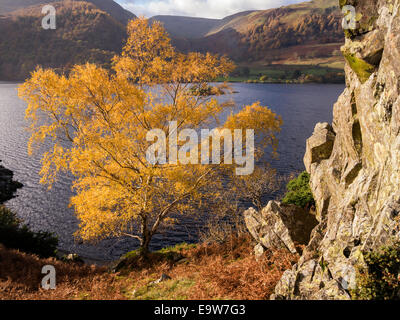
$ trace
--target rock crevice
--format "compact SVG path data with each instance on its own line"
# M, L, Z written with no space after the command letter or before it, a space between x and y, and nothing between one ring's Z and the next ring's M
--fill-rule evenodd
M275 201L270 201L264 209L259 212L252 208L244 212L246 225L251 234L258 244L255 248L256 255L259 256L264 252L264 249L285 249L294 254L299 252L299 245L305 245L309 242L311 232L318 223L314 216L307 210L291 205L285 205Z

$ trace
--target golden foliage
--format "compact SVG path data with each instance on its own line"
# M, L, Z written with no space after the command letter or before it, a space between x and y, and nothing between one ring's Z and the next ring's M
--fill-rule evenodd
M41 175L43 184L53 185L59 171L70 171L76 178L72 186L77 194L70 200L80 221L80 227L77 233L83 240L92 241L111 237L130 236L141 241L142 248L146 251L153 235L175 215L187 214L196 210L200 204L211 198L216 202L221 195L222 185L221 171L228 174L233 172L234 166L203 165L185 164L178 161L170 161L166 164L150 164L146 159L146 151L151 145L145 138L151 129L160 129L167 134L170 121L177 121L177 130L207 128L220 119L220 115L231 109L233 103L220 103L217 99L204 96L195 96L190 92L193 85L200 86L232 70L233 64L226 58L207 54L191 53L187 55L176 53L171 45L164 29L157 23L149 25L147 19L138 19L130 22L128 29L129 38L120 56L113 58L113 73L93 64L74 67L68 76L58 74L52 70L37 69L19 89L19 95L29 104L26 113L32 134L29 143L29 151L32 152L46 141L53 141L53 146L43 155ZM232 116L220 128L253 129L263 137L264 144L272 144L275 148L277 141L275 135L281 124L280 118L267 108L257 103Z

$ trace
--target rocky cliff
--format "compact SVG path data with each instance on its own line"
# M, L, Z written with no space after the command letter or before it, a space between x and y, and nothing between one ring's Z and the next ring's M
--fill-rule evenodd
M307 152L305 156L305 163L307 170L311 175L311 186L317 205L317 217L319 224L312 232L311 239L300 260L291 270L286 271L278 285L272 298L279 299L350 299L349 288L355 285L355 269L364 265L363 252L400 241L400 101L399 97L400 87L400 0L340 0L340 6L353 5L356 10L357 29L346 31L346 44L341 48L346 61L346 88L333 108L334 117L333 124L317 124L313 135L307 142Z

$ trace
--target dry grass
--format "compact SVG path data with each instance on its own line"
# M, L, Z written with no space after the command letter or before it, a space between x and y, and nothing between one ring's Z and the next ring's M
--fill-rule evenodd
M268 299L273 292L275 286L285 270L291 267L298 259L297 255L292 255L285 252L270 252L265 254L258 262L253 254L253 243L247 235L239 238L232 238L224 244L203 245L189 253L192 263L181 267L175 271L188 275L195 275L196 283L191 289L189 296L192 299L226 299L249 300L263 300Z
M298 256L289 254L285 252L274 252L266 253L264 257L257 261L252 252L253 244L249 236L234 237L222 244L209 244L199 245L195 248L183 246L180 250L185 259L176 262L166 259L159 255L155 255L146 260L140 259L133 263L130 273L113 274L102 268L62 263L51 259L45 260L36 257L0 247L0 299L160 299L164 300L175 299L234 299L253 300L268 299L283 272L298 260ZM47 291L39 288L42 277L41 268L47 264L55 265L57 272L57 289ZM168 274L173 279L157 284L150 283L158 279L162 273Z
M43 259L14 250L9 250L0 245L0 299L12 300L21 299L48 299L53 300L82 299L86 297L92 299L124 299L123 295L119 294L121 283L116 281L116 277L107 273L105 269L99 268L92 266L80 266L76 264L69 264L51 259ZM44 290L40 288L41 280L45 276L41 274L42 267L46 265L52 265L56 268L57 286L57 290Z

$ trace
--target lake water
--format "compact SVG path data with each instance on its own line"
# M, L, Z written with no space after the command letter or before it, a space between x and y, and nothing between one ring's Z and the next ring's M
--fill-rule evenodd
M0 82L0 158L5 166L14 171L16 180L23 183L25 187L18 191L18 197L8 202L7 206L14 210L32 229L55 232L60 238L60 249L70 252L75 252L94 261L107 261L116 259L126 252L135 249L137 243L129 239L110 240L104 241L96 245L79 244L74 241L73 233L77 230L78 224L72 209L68 207L69 199L72 194L70 187L72 179L68 176L61 177L51 190L39 184L40 155L29 157L27 153L27 143L29 134L26 130L27 124L24 119L26 104L17 97L17 84ZM282 174L304 170L303 160L306 139L310 137L317 122L332 122L332 106L344 88L344 85L321 85L317 84L297 85L273 84L240 84L232 84L234 90L238 92L232 96L238 107L260 101L262 105L267 105L275 112L281 116L284 122L279 139L279 159L273 161L272 165ZM153 242L153 250L185 241L192 242L196 240L196 234L199 228L199 222L190 220L183 226L179 226L165 234L157 236ZM225 96L221 99L227 99L231 97Z

